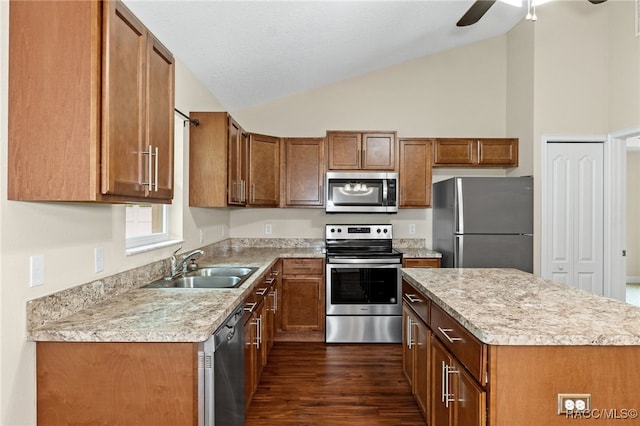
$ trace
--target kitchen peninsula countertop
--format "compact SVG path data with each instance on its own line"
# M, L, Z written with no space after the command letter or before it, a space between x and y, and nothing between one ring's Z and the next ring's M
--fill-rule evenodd
M412 268L403 270L403 277L417 289L448 313L482 342L491 345L566 345L617 346L640 345L640 308L616 300L595 295L570 286L543 279L531 274L512 269L430 269Z
M212 334L254 288L258 278L279 258L325 257L324 251L316 249L281 248L243 248L225 256L220 255L198 258L199 266L215 265L220 266L250 266L259 268L240 287L231 289L190 289L168 288L163 289L135 288L71 315L28 330L28 340L36 341L91 342L199 342L207 340Z

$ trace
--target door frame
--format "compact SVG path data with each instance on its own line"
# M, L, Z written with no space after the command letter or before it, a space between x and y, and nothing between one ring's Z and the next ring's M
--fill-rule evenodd
M610 160L608 135L543 135L541 147L541 167L540 180L541 184L540 201L540 276L549 280L551 265L546 261L550 243L547 239L547 234L551 225L551 211L548 207L547 194L551 194L551 183L547 178L547 173L550 166L547 159L548 152L547 145L550 141L565 143L603 143L603 201L604 205L603 218L604 224L610 223L610 217L611 211L606 207L612 203L609 199L611 193ZM603 269L602 273L603 285L603 295L610 297L611 292L608 284L610 281L609 272L612 268L610 266L610 246L608 242L610 238L610 230L607 226L603 226Z
M611 266L610 271L606 271L610 283L606 283L605 290L608 286L609 293L605 295L622 301L626 301L626 257L623 256L623 252L626 248L626 190L627 186L626 171L627 139L640 136L640 127L635 127L610 133L608 137L609 153L612 174L611 172L610 203L605 204L605 209L610 209L610 219L608 223L611 228L611 233L608 243L610 247L610 256L609 261Z

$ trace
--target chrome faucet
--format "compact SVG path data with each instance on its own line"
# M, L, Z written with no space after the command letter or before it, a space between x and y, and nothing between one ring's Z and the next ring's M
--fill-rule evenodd
M179 247L172 255L170 259L171 269L171 276L167 278L171 279L180 274L186 272L186 263L189 259L198 254L204 254L204 251L200 249L193 250L193 251L187 254L183 254L179 263L176 256L177 252L183 247Z

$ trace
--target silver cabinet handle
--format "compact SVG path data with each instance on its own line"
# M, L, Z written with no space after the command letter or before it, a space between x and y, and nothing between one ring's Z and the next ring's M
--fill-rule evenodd
M414 295L410 294L405 294L406 298L412 303L417 303L422 302L422 299L419 298Z
M445 362L446 361L442 361L441 372L441 402L445 403L445 396L448 391L448 377L447 375L448 367Z
M263 331L262 328L263 325L262 320L262 315L260 315L257 319L257 346L258 350L261 346L262 344L262 337L263 339L262 332Z
M279 271L277 270L272 270L271 273L272 276L277 276L279 275Z
M257 305L257 302L246 303L243 309L248 312L253 312Z
M264 296L264 295L268 290L268 288L261 288L255 291L257 292L255 292L257 295Z
M271 285L275 280L275 278L271 277L267 278L265 278L265 283L269 285Z
M277 298L277 289L274 288L273 293L272 291L273 301L273 308L272 312L275 313L276 313L278 309Z
M456 401L455 396L451 391L451 384L449 375L454 374L458 374L460 371L453 366L445 365L446 381L445 403L445 407L449 407L449 403Z
M451 337L446 333L453 331L452 329L443 329L440 327L438 327L438 329L450 343L454 343L456 341L460 341L463 339L459 337Z
M407 348L412 349L414 345L413 338L413 333L412 331L414 323L411 317L407 316Z
M156 193L158 190L158 179L159 173L158 169L159 163L159 147L156 146L155 149L155 181L154 186Z

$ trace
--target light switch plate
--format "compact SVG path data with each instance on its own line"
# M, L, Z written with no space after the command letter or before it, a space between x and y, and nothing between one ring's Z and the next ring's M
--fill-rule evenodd
M44 284L44 276L45 260L44 255L32 255L30 258L30 287L40 286Z
M270 224L265 224L264 227L264 233L267 235L271 235L272 233L272 225Z
M104 270L104 251L103 247L98 247L94 248L94 267L95 273L103 272Z

